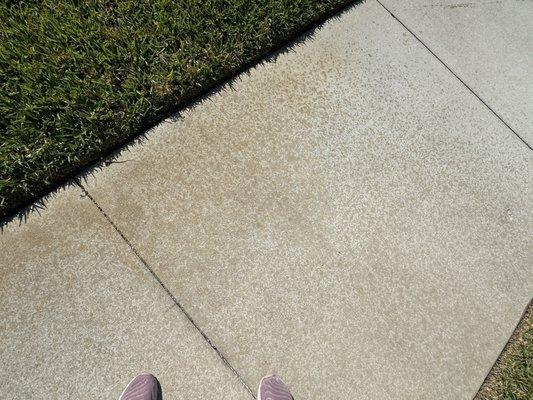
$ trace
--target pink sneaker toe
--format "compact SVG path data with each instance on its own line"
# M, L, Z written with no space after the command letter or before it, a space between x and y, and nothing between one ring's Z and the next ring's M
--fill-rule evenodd
M294 400L290 392L284 382L279 377L275 375L270 375L272 376L267 376L261 379L259 386L257 400Z
M161 388L157 379L152 374L144 373L137 376L127 385L119 399L120 400L162 400Z

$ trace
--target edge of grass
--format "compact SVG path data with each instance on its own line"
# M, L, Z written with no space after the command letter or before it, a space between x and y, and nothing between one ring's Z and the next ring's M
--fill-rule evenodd
M527 400L533 398L533 298L526 308L517 326L512 335L485 379L474 399L475 400Z
M355 5L366 0L342 0L339 5L315 16L310 22L295 29L270 45L251 56L236 68L230 69L208 84L188 93L177 103L172 105L151 120L147 121L136 130L127 134L121 139L108 143L104 143L100 152L81 160L66 173L50 177L51 184L24 197L0 207L0 228L14 219L25 220L32 211L46 208L47 197L76 178L99 166L112 155L118 153L159 123L181 111L237 78L241 74L263 62L268 62L279 54L284 52L311 36L315 30L319 28L330 19L339 16Z

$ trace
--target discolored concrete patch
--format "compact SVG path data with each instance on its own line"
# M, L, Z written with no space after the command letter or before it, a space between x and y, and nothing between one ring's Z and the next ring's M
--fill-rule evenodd
M89 199L81 198L80 189L70 188L56 195L40 215L34 214L22 225L10 224L0 235L0 357L2 364L0 371L0 397L14 399L117 399L124 387L135 374L149 370L159 377L167 398L208 399L234 398L247 400L251 397L172 302Z
M533 82L531 78L533 67L533 22L533 2L516 0L483 0L465 1L447 0L443 1L411 0L379 0L404 23L428 46L531 146L533 146Z
M84 185L250 385L272 369L289 381L296 398L319 399L437 398L458 400L472 398L516 324L533 290L532 227L532 157L526 146L377 3L369 1L352 9L285 53L243 75L231 85L148 133L145 143L121 154L118 162L89 178Z

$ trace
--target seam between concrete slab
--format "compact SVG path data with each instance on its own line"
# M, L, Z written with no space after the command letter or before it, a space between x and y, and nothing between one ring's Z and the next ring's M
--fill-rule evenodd
M463 79L459 77L457 73L453 70L425 43L393 13L379 0L374 0L386 11L423 46L455 77L458 80L494 115L519 139L531 150L533 149L510 125L475 92Z
M163 282L138 251L120 229L113 221L77 178L74 180L76 184L90 200L128 246L134 254L175 304L188 320L222 361L231 371L236 376L239 381L246 389L255 400L255 395L236 369L231 364L228 360L183 306Z
M374 0L387 12L423 46L459 81L489 110L519 139L531 150L533 150L531 146L497 113L462 79L430 48L410 29L383 4L382 4L380 0ZM483 387L488 380L491 374L512 342L514 335L517 329L525 315L529 306L528 304L525 309L515 327L511 336L508 340L495 361L489 370L486 374L484 379L473 398L475 400ZM531 299L530 303L533 302Z

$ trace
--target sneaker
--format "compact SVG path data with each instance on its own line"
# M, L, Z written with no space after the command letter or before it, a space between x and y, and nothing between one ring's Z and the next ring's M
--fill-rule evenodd
M130 382L124 390L118 400L161 400L163 399L160 385L156 377L148 373L144 373L137 376L133 379Z
M284 382L279 377L274 375L270 375L262 378L260 382L258 391L257 400L294 400L292 396Z

